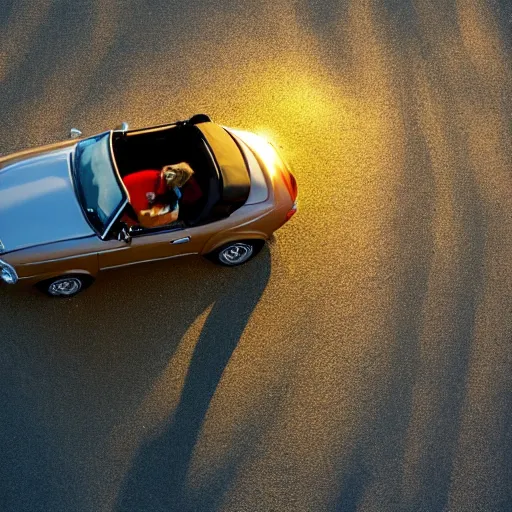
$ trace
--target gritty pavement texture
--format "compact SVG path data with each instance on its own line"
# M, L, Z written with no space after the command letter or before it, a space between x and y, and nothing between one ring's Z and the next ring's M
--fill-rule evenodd
M0 510L5 511L314 511L512 511L512 115L512 4L507 0L276 0L171 2L167 0L2 0L0 7L0 154L64 139L74 126L91 135L126 121L135 127L171 122L204 111L219 123L264 134L279 144L294 169L300 187L300 211L250 264L226 270L194 257L106 272L91 288L73 300L50 300L32 291L0 287Z

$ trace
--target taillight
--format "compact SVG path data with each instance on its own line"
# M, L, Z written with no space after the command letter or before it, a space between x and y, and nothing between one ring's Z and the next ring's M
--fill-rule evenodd
M287 221L297 212L297 208L298 208L297 202L294 202L291 209L287 212L286 217L286 221Z
M284 180L291 197L293 201L295 201L297 197L298 193L298 189L296 180L292 173L288 171L284 171L283 174Z

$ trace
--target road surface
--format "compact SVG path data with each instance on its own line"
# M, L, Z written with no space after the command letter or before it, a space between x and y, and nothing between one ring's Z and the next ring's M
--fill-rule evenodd
M507 0L278 0L169 2L165 0L3 0L0 7L0 154L65 138L73 126L90 136L127 120L133 128L170 122L204 111L221 124L262 133L280 145L294 168L300 188L300 211L257 258L240 269L222 269L195 257L107 272L88 290L73 300L50 300L38 294L4 287L0 289L0 447L0 510L5 511L331 511L512 511L512 115L512 4Z

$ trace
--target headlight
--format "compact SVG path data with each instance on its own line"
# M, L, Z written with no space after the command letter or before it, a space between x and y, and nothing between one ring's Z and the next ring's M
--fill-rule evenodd
M11 265L7 263L0 259L0 277L5 283L10 284L15 284L18 280L18 276L15 270Z

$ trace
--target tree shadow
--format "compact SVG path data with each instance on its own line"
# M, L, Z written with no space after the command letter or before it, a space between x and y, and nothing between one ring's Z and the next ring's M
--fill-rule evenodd
M267 252L265 263L258 266L247 267L246 271L239 275L216 301L205 323L194 351L183 388L180 400L170 420L170 424L163 434L144 443L136 456L131 469L125 478L118 500L116 510L122 511L163 510L187 510L185 493L187 471L200 430L206 416L210 403L232 354L268 282L270 275L270 263Z
M0 25L2 28L8 23L9 19L12 14L14 10L15 4L15 0L5 0L1 3L0 8Z
M372 477L371 472L364 462L363 454L363 450L361 446L356 446L355 448L346 472L341 480L340 491L334 506L335 512L357 512L364 496L365 491L372 481Z

